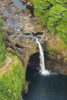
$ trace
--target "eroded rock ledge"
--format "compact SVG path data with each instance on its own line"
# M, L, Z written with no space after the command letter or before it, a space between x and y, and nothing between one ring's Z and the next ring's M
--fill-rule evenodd
M23 64L26 68L30 55L36 52L37 44L32 41L31 41L29 37L28 38L22 37L24 36L20 37L19 38L16 42L14 39L15 38L11 38L7 36L9 35L5 35L4 40L4 42L6 46L6 50L13 53L14 54L16 54L20 59L23 63Z

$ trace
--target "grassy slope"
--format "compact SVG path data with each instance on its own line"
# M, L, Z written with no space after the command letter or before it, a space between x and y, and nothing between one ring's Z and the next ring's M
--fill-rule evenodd
M17 57L18 56L11 55L13 54L8 53L9 56L13 59L11 63L8 65L7 69L4 69L4 70L0 72L0 100L21 100L21 92L23 89L23 87L25 83L25 74L24 69L21 62Z

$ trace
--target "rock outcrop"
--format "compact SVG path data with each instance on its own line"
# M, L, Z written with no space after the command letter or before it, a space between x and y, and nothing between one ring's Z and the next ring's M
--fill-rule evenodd
M14 2L11 0L1 0L2 2L0 4L2 6L6 6L6 7L10 5L10 4Z
M37 16L32 16L32 14L30 10L28 9L23 9L22 13L24 14L20 13L20 11L17 5L13 4L11 5L13 6L8 6L12 3L12 1L11 0L9 1L7 0L7 5L6 2L5 4L6 0L2 0L2 2L0 2L0 7L1 5L1 4L5 7L7 6L11 9L7 9L7 13L8 13L12 14L10 16L6 15L8 16L3 16L4 21L9 22L10 22L9 25L4 23L4 25L3 29L4 29L6 33L3 37L6 49L8 51L12 52L12 53L17 55L22 61L25 67L26 67L30 56L31 55L37 51L37 44L32 40L30 40L34 37L32 35L31 37L31 32L35 37L36 35L39 39L39 40L43 46L44 51L46 52L45 54L47 59L46 63L46 67L49 69L53 69L52 70L63 74L67 74L67 53L66 49L67 47L62 48L62 49L58 46L60 41L61 41L57 35L56 36L50 35L52 34L48 31L47 27L43 26L40 20ZM28 6L32 7L33 5L27 0L20 0L22 1L26 3L27 3ZM6 10L4 10L2 11L0 11L1 14L6 13L4 12ZM16 8L15 9L13 12L12 7Z
M23 2L27 4L27 6L31 6L32 7L33 6L30 2L29 0L21 0L19 1Z
M6 46L6 50L13 53L14 54L16 54L20 59L23 63L24 67L26 67L29 59L30 55L36 52L37 46L37 44L30 40L30 37L26 37L20 36L16 41L17 36L15 35L12 36L12 38L7 35L6 35L3 37L4 41L4 42ZM13 38L13 36L14 36L14 37Z

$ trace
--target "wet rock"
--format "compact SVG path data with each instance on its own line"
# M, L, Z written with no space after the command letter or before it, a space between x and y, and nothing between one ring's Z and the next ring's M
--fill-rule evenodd
M7 29L7 31L5 28L5 32L6 31L8 35L14 35L12 36L16 35L15 36L17 35L15 31L10 29L11 28Z
M15 14L20 13L19 7L15 4L14 5L14 6L16 10L15 9Z
M15 4L13 4L13 5L9 7L10 8L6 10L13 15L18 14L16 13L20 13L19 7Z
M8 38L8 34L4 36L3 35L4 42L6 46L6 50L7 50L13 53L14 54L16 54L20 59L22 61L24 65L24 67L26 67L29 59L30 55L36 52L37 48L37 44L35 43L31 40L30 41L30 37L26 38L28 37L24 37L22 36L17 38L17 42L14 38L14 34L13 37L11 34ZM8 47L12 48L9 50ZM17 36L16 33L15 36ZM21 55L22 55L22 56L21 57Z
M47 69L52 71L58 73L62 74L67 75L67 64L60 62L62 61L57 61L53 59L51 60L52 59L47 59L46 62L46 67Z
M34 32L34 26L30 24L32 23L26 23L23 28L23 32L26 33L30 33Z
M0 9L0 14L1 16L4 12L5 11Z
M26 81L22 94L24 95L28 93L28 89L30 82L28 81Z
M31 17L31 15L30 10L26 9L23 8L23 16L24 14L27 18L27 16L30 17Z
M5 5L4 4L3 2L0 2L0 7Z
M28 0L19 0L22 2L26 3Z
M28 6L32 7L33 6L32 3L31 4L28 0L27 5Z
M4 6L8 6L12 3L14 2L11 0L2 0L2 1L4 5Z
M3 29L6 33L9 29L9 26L6 24L4 24Z
M36 34L38 32L44 32L44 28L42 27L41 26L41 22L38 21L40 20L36 17L31 17L31 14L29 10L27 9L28 10L23 9L23 15L19 16L18 15L19 22L19 26L22 28L20 29L24 31L22 32L26 34L27 33L31 34L29 33L35 33ZM22 23L21 24L21 22L22 22Z
M21 0L21 2L23 2L27 4L27 6L31 6L32 7L33 6L32 3L31 4L29 0Z

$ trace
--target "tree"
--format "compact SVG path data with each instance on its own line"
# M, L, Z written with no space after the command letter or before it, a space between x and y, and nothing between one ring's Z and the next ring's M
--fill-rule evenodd
M34 5L35 14L40 17L41 21L42 21L43 25L46 25L51 33L54 35L55 34L59 34L59 36L62 40L63 38L64 43L67 43L67 38L66 40L67 34L67 27L66 29L67 23L67 0L30 0Z

